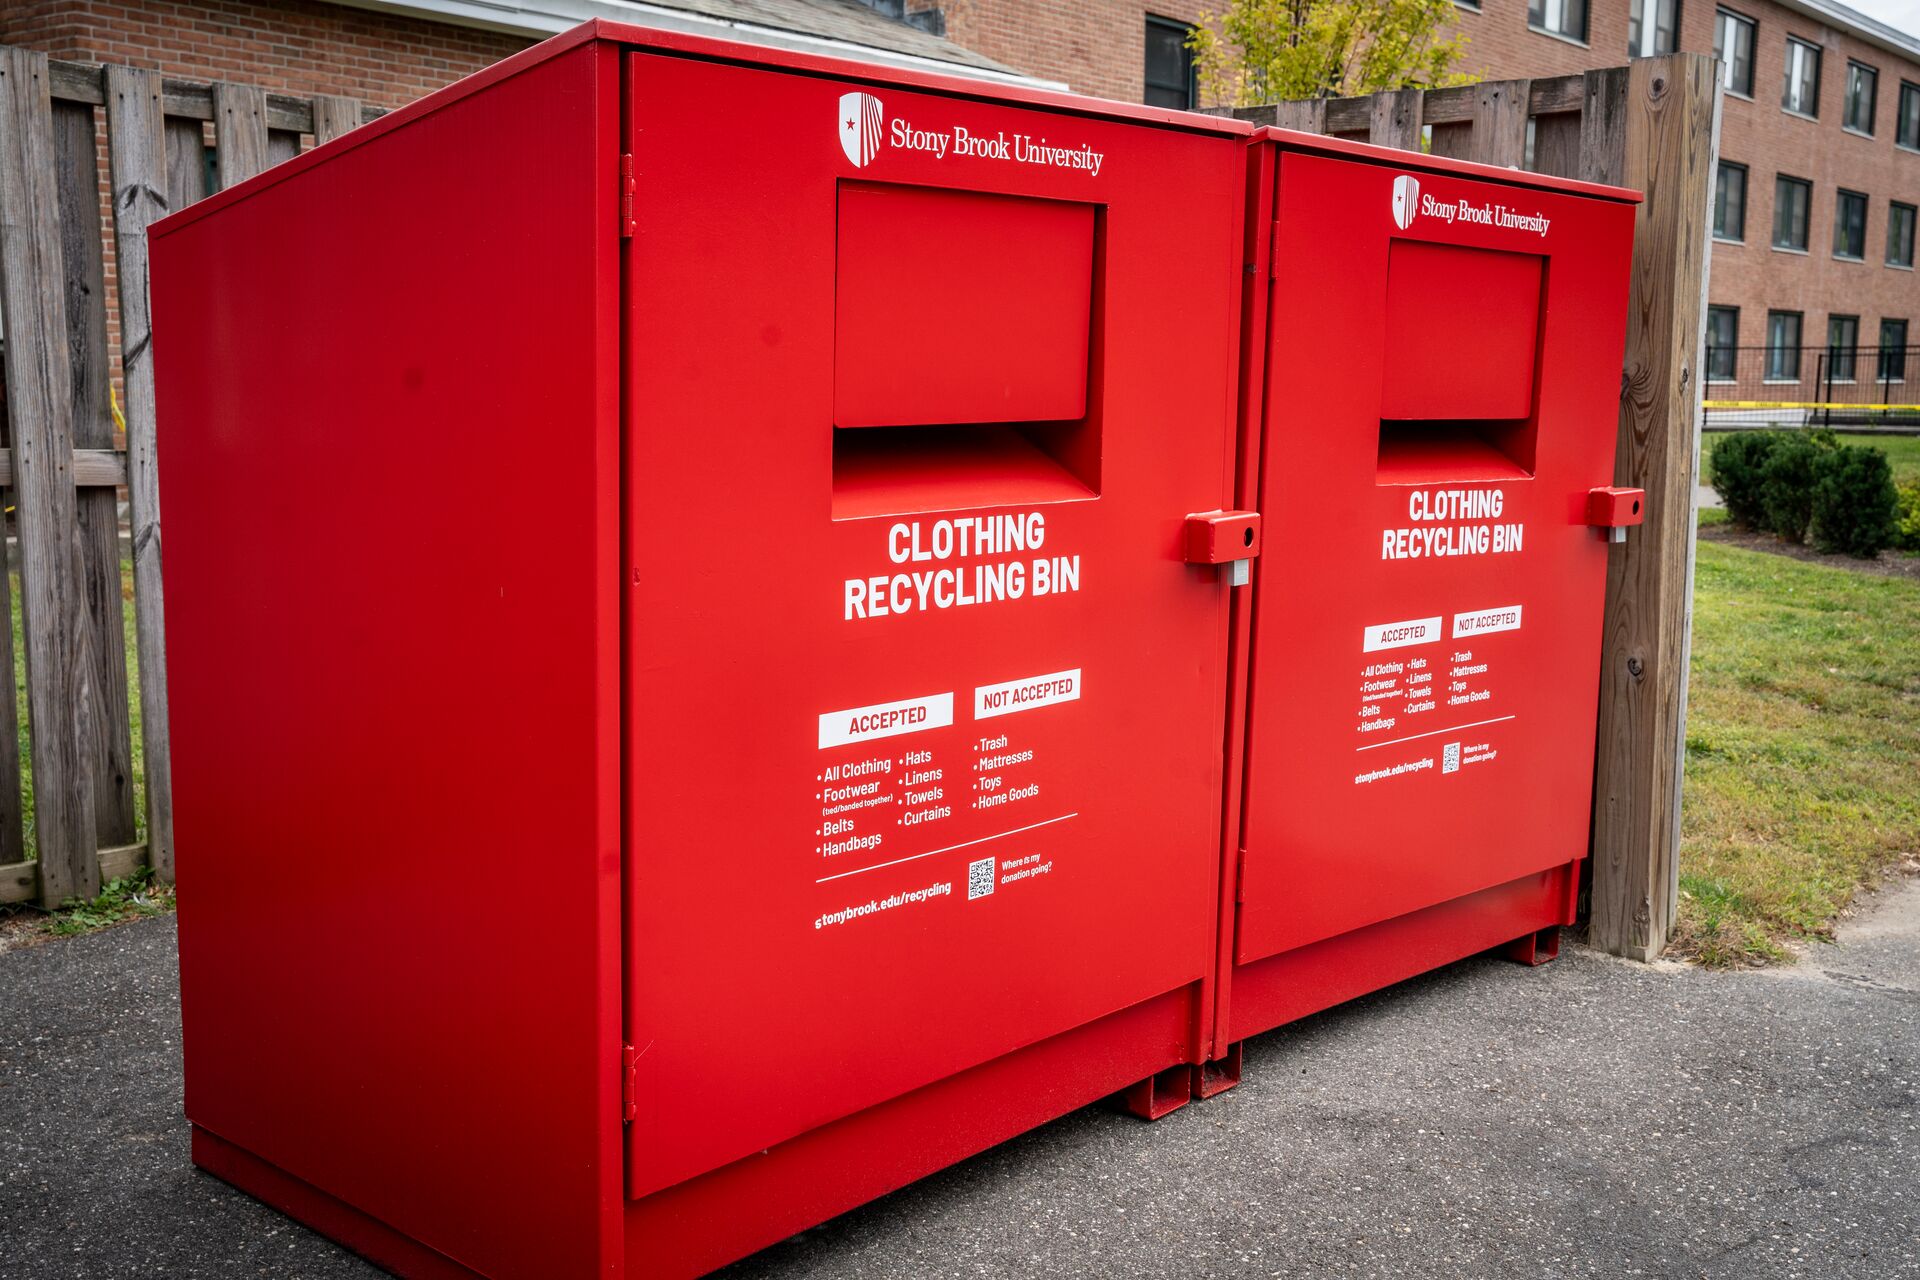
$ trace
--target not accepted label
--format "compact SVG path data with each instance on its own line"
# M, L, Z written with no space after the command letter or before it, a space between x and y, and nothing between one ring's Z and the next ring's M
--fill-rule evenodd
M1080 699L1081 670L1077 668L975 688L974 719L980 720Z

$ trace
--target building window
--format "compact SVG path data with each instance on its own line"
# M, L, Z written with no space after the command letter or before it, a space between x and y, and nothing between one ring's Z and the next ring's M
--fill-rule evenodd
M1713 234L1718 239L1732 241L1744 241L1746 197L1748 172L1747 166L1722 160L1717 167L1713 216Z
M1786 43L1785 78L1782 105L1785 110L1810 117L1817 117L1820 74L1821 50L1815 45L1789 37Z
M1533 29L1583 43L1587 41L1588 13L1587 0L1529 0L1528 23Z
M1735 381L1739 311L1737 307L1709 306L1707 317L1706 342L1706 376L1710 382L1730 382Z
M1920 85L1903 81L1900 87L1896 128L1896 142L1903 147L1920 150Z
M1841 190L1837 194L1833 252L1835 257L1850 260L1864 260L1868 197L1859 193Z
M1811 190L1810 182L1779 175L1776 179L1772 241L1773 247L1804 252L1808 249L1808 224Z
M1881 323L1877 377L1884 382L1903 382L1906 366L1908 331L1907 320L1883 319Z
M1722 64L1723 85L1729 91L1751 99L1754 83L1754 52L1756 25L1752 20L1725 9L1717 11L1715 54Z
M1675 50L1679 0L1630 0L1629 57L1646 57L1671 53Z
M1845 98L1843 106L1843 127L1868 136L1873 135L1877 93L1877 70L1856 62L1848 62Z
M1765 377L1770 381L1798 382L1800 376L1800 356L1802 316L1800 312L1769 311L1768 319Z
M1149 105L1183 110L1192 109L1197 103L1197 84L1192 50L1187 47L1189 28L1186 24L1149 15L1146 19L1145 46L1144 102Z
M1832 381L1854 382L1859 332L1859 318L1855 316L1831 315L1829 322L1827 365L1827 378Z
M1890 201L1887 238L1886 261L1889 266L1910 268L1914 266L1916 230L1916 206Z

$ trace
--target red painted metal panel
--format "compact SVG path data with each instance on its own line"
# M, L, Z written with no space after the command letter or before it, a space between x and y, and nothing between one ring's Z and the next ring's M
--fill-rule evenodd
M1230 500L1240 149L1230 140L877 88L884 147L844 152L833 128L855 83L635 53L629 73L640 202L629 257L629 966L629 1030L641 1052L629 1190L653 1194L1145 1000L1177 992L1188 1002L1212 971L1227 592L1220 568L1183 563L1184 517ZM834 431L836 212L852 183L1098 206L1085 417L1054 434L961 428L987 451L979 466L958 464L952 434L923 428ZM1008 142L1007 156L912 145L959 131ZM716 555L709 513L723 494L742 540ZM750 1105L687 1107L685 1083ZM866 1160L918 1160L871 1131ZM783 130L739 130L737 117L792 122ZM859 451L874 436L894 441L881 464ZM904 341L916 315L911 293L898 299ZM1061 488L1034 491L1041 469Z
M1633 211L1628 203L1562 188L1520 189L1388 152L1315 147L1280 151L1262 446L1270 460L1260 482L1267 551L1256 571L1236 961L1243 967L1578 860L1586 851L1606 541L1587 525L1587 491L1611 476ZM1232 1037L1325 1003L1310 989L1250 1006L1244 968L1233 975ZM1388 422L1387 396L1429 397L1422 418L1473 410L1467 421ZM1319 966L1293 967L1287 980L1365 990ZM1526 408L1516 395L1513 352L1534 350ZM1490 325L1500 353L1495 377L1477 364ZM1473 263L1494 267L1495 280L1450 288ZM1407 282L1433 291L1389 287L1409 251L1419 265ZM1412 362L1379 338L1428 345ZM1551 922L1526 920L1509 938ZM1493 407L1519 418L1480 420Z
M1091 294L1094 268L1095 208L1092 204L906 186L848 183L839 188L836 236L834 424L841 427L1073 420L1085 414Z
M598 44L527 62L447 111L419 114L371 144L326 149L290 179L251 185L215 213L169 220L155 232L153 276L161 444L167 467L166 571L178 840L187 1116L219 1141L195 1145L211 1169L275 1200L274 1187L306 1187L467 1268L494 1276L609 1275L621 1269L616 1061L619 1010L618 287L613 175L618 122L618 56Z

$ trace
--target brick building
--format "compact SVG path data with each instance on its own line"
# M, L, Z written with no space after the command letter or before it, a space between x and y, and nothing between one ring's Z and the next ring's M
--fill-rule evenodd
M1709 379L1750 385L1807 383L1831 367L1838 381L1903 380L1909 363L1920 378L1920 351L1897 353L1920 339L1920 284L1914 273L1916 208L1920 208L1920 40L1830 0L1457 0L1456 30L1467 39L1462 69L1485 79L1537 78L1619 65L1634 56L1684 51L1722 55L1725 94L1712 256ZM953 40L1040 77L1106 96L1176 105L1192 101L1190 58L1174 38L1205 6L1150 1L1151 7L1114 0L938 0L946 31Z
M1467 39L1464 69L1487 78L1535 78L1618 64L1633 55L1681 50L1723 54L1726 92L1712 267L1709 377L1785 383L1813 376L1813 362L1864 378L1906 376L1901 356L1863 355L1860 369L1843 354L1855 347L1904 347L1920 339L1920 289L1914 273L1916 208L1920 208L1920 40L1828 0L1457 0L1457 28ZM1216 0L521 0L8 0L0 5L0 40L75 60L128 62L194 78L247 80L290 94L339 93L394 107L590 16L612 17L755 42L992 79L1059 84L1097 95L1181 107L1198 101L1185 32Z
M147 66L186 78L238 80L292 95L345 94L387 108L399 106L587 18L609 18L775 46L992 79L1031 83L1034 79L940 36L937 15L909 20L895 0L652 0L645 4L606 0L231 0L0 0L0 43L42 50L57 58Z

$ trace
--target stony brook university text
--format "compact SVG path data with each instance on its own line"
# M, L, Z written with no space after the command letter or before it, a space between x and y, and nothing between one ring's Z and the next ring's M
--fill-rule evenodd
M1080 591L1081 556L1040 554L1046 542L1045 516L1039 512L1022 513L894 523L887 531L886 554L894 569L880 574L845 579L842 595L845 621L1001 602Z

